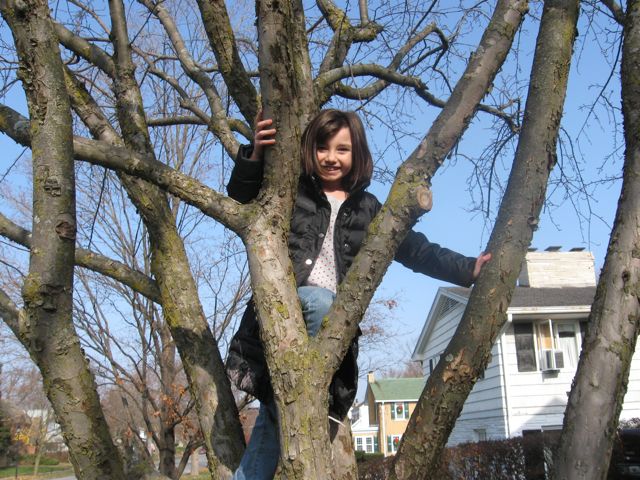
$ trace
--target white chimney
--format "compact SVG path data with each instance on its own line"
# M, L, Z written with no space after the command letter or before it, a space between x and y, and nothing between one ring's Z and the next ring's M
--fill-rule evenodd
M594 258L591 252L576 249L566 252L557 251L558 246L543 252L530 251L526 254L518 281L518 286L535 288L548 287L584 287L596 285Z

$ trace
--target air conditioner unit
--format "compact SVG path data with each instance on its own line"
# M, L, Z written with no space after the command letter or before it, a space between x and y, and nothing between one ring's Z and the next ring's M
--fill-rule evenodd
M541 370L544 372L557 371L564 367L563 351L556 349L546 349L541 351Z

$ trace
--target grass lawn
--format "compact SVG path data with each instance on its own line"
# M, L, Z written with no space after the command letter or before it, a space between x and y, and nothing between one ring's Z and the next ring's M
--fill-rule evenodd
M63 464L55 466L40 466L38 476L38 480L50 479L52 480L58 478L74 475L71 465L67 464ZM20 466L18 470L18 480L33 480L33 466ZM0 479L15 479L15 467L0 469ZM208 472L204 472L197 476L191 476L187 474L183 475L183 480L211 480L211 476Z
M62 464L53 466L46 465L42 465L39 467L38 476L39 479L49 479L72 475L73 475L73 468L68 464ZM28 465L18 467L18 478L24 480L33 478L33 466ZM0 469L0 478L15 478L16 471L15 467L10 467L8 468Z

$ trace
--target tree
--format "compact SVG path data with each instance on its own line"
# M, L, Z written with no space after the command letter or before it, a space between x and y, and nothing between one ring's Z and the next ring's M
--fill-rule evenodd
M246 247L253 292L280 419L280 473L283 478L354 478L353 457L332 463L326 417L328 386L397 247L427 206L429 181L454 148L478 109L495 117L501 131L519 131L515 96L504 104L481 105L493 85L527 9L526 0L498 0L490 16L478 6L462 12L462 19L487 17L484 34L473 52L457 50L455 41L464 21L447 30L426 22L431 18L447 23L436 2L393 14L394 6L380 5L380 19L389 16L395 36L386 36L383 26L370 19L366 2L361 2L357 24L329 0L317 0L318 21L307 25L303 2L260 0L256 5L258 49L254 52L231 26L236 21L221 1L197 2L198 26L186 32L175 18L191 11L188 4L144 1L127 9L120 0L109 1L109 27L98 12L75 2L54 23L43 0L6 0L0 9L13 34L21 80L29 108L29 119L6 106L0 109L0 127L16 141L31 148L34 177L33 229L29 273L23 285L23 309L19 309L6 293L1 292L0 312L40 368L49 397L59 418L78 478L124 478L124 470L102 415L93 378L72 322L71 301L74 262L111 277L159 304L183 362L206 446L210 472L215 479L227 476L237 463L242 447L237 411L215 339L208 325L166 190L238 234ZM315 338L307 338L290 266L286 236L299 173L299 138L308 118L334 98L353 99L365 107L394 87L404 87L442 112L398 170L387 201L370 227L368 237L340 288L327 324ZM485 364L514 287L518 269L537 224L549 175L556 161L556 145L578 9L575 1L547 0L543 13L528 99L511 177L489 246L495 257L474 288L461 328L429 381L390 473L395 478L429 478L459 410ZM231 158L238 148L237 134L251 139L251 125L261 102L266 116L277 120L278 144L266 154L263 187L256 201L243 206L160 160L151 129L179 123L202 124ZM75 246L76 228L72 158L115 170L148 233L151 275ZM146 87L154 83L175 91L176 101L163 112L145 103ZM471 53L457 82L445 77L442 68L453 69L452 56ZM422 76L444 87L446 101L432 94ZM611 9L631 23L634 2L625 11ZM82 128L72 137L71 109ZM17 239L22 233L8 226L2 234ZM201 24L208 41L203 44L196 35ZM84 411L70 414L70 406L80 403ZM370 62L387 57L386 66ZM260 72L259 92L253 68ZM63 62L57 42L65 48ZM138 12L147 20L138 25Z
M8 419L5 412L4 406L0 403L0 465L3 467L7 466L9 462L9 458L10 448L12 444L12 438L11 431Z

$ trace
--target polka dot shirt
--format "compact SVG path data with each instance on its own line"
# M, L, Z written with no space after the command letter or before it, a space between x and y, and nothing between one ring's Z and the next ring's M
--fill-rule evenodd
M339 208L344 201L327 195L331 208L329 225L322 244L321 249L311 272L305 285L323 287L335 293L337 289L337 277L334 242L334 228Z

